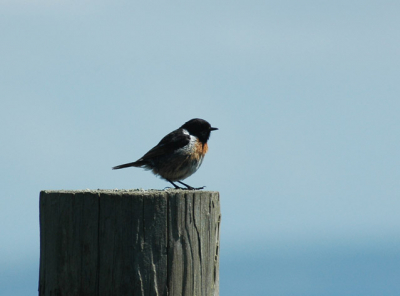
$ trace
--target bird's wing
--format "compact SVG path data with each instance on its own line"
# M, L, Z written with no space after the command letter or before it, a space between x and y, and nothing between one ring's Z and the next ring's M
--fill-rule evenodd
M190 135L188 134L183 133L182 129L178 129L174 131L165 136L158 144L145 154L140 160L144 160L156 157L170 153L177 149L184 147L186 145L190 142Z

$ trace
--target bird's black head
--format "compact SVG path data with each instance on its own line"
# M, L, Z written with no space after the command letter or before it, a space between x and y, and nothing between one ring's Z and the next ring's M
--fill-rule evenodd
M181 128L185 129L191 134L197 137L202 143L206 143L208 140L210 136L211 131L216 130L218 130L218 128L212 127L211 126L208 122L202 119L196 118L186 122L183 126L182 124Z

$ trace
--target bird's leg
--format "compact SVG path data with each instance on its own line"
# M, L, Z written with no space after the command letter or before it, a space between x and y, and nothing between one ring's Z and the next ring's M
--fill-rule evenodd
M175 188L176 189L184 189L180 187L175 184L171 181L167 179L166 180L172 184Z
M195 188L180 181L176 181L183 185L187 187L187 189L192 190L200 190L204 188L206 186L198 187L200 188Z

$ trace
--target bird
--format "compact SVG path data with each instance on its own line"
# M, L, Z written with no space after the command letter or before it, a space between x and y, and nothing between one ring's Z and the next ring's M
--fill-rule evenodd
M113 167L113 170L131 167L138 167L150 170L156 175L172 184L176 189L197 190L202 190L205 186L196 188L181 182L196 172L202 164L204 157L208 150L208 142L211 132L219 129L211 126L205 119L195 118L186 122L182 126L168 134L154 147L138 160L134 162L124 164ZM173 182L178 182L187 188L180 187Z

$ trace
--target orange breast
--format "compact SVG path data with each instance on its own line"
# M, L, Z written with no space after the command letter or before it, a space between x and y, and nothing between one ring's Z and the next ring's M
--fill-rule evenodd
M207 153L208 149L208 145L206 142L203 146L203 151L202 152L203 156Z
M193 153L191 158L193 159L200 160L206 154L208 150L208 146L207 143L203 144L199 141L197 141L195 145L194 153Z

